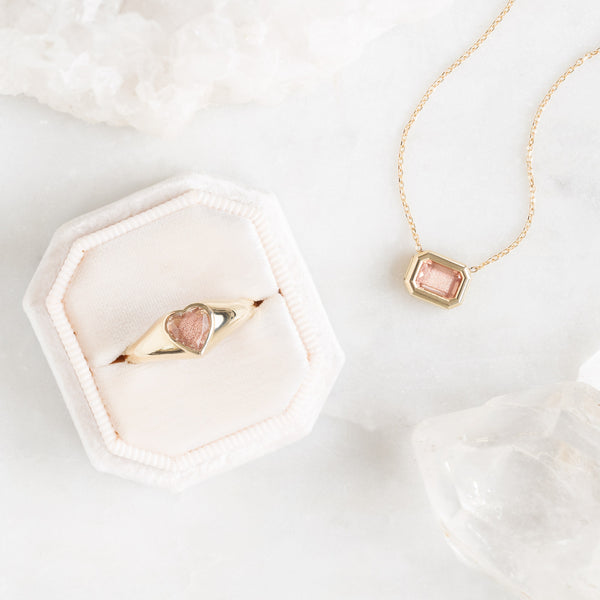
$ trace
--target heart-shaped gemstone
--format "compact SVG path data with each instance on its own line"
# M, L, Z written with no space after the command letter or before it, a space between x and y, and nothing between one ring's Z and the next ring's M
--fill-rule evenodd
M169 315L166 321L165 326L167 332L173 341L194 353L201 353L207 343L211 329L211 315L207 309L201 306L192 306L182 311L176 311Z

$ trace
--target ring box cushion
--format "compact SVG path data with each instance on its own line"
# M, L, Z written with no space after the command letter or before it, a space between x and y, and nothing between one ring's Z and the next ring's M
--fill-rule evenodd
M99 469L144 482L179 489L207 476L232 467L300 437L310 430L344 360L310 277L275 198L205 176L194 174L172 179L68 223L55 236L26 294L25 305L92 461ZM234 301L241 299L264 300L251 319L198 359L153 362L135 365L114 361L131 342L139 338L161 316L195 302Z

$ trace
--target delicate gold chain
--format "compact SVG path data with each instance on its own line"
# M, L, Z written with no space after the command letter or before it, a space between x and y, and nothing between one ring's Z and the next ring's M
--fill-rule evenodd
M429 87L414 110L405 126L402 134L398 156L398 179L401 203L413 237L417 251L423 250L419 235L406 198L404 179L404 155L407 136L415 121L432 94L438 87L451 73L471 56L488 38L512 8L516 0L509 0L502 10L486 30L469 49L442 73ZM529 185L529 205L527 217L524 226L513 242L478 265L470 267L470 272L475 272L507 255L521 243L530 229L535 211L535 198L536 190L532 162L533 149L538 125L541 116L551 98L558 88L566 79L570 75L587 60L600 53L600 47L585 54L569 67L555 82L544 97L536 110L530 129L526 162Z

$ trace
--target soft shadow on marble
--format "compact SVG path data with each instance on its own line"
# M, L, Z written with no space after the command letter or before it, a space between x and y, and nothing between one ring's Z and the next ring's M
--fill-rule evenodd
M422 422L414 432L414 446L431 503L449 544L464 561L494 577L524 597L536 600L592 600L600 597L600 392L584 383L566 383L495 398L480 407L435 417Z

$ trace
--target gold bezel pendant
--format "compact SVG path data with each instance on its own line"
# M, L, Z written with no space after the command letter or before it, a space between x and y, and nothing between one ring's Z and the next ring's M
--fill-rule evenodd
M420 251L412 257L405 276L405 283L408 290L411 295L444 308L449 309L461 304L466 290L470 281L470 272L467 266L430 251Z

